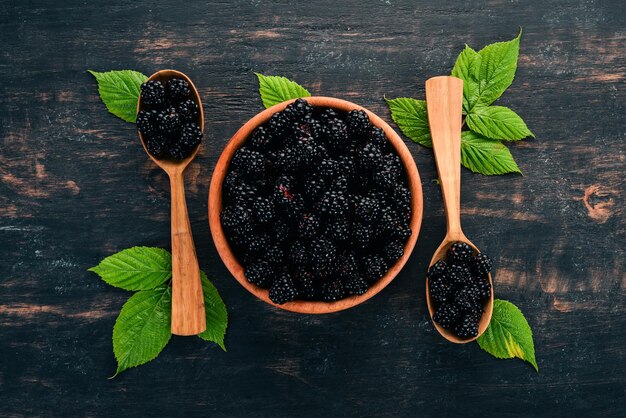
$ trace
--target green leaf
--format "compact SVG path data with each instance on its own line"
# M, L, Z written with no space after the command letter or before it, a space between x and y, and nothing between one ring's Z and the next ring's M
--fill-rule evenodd
M206 330L198 335L202 339L207 341L216 342L225 352L224 338L226 331L228 319L226 307L217 290L208 279L205 273L201 271L201 275L206 315Z
M516 357L531 363L537 372L538 368L536 361L531 328L520 310L509 301L494 299L493 315L489 326L483 335L476 340L481 348L497 358L512 358Z
M153 289L161 285L171 278L171 273L172 269L170 253L165 250L159 248L145 247L134 247L122 251L103 259L100 264L88 270L99 275L104 281L113 286L131 291Z
M479 75L481 56L466 44L465 48L458 57L453 68L451 75L463 80L463 114L467 114L476 102L479 88Z
M278 76L266 76L255 72L259 81L259 91L265 108L268 108L279 103L289 100L304 97L310 97L311 95L305 88L294 82L284 77Z
M417 100L410 98L385 99L391 112L391 117L405 135L415 142L427 147L432 148L432 142L430 134L427 112L426 102L423 100Z
M470 131L463 131L461 135L461 164L465 167L476 173L480 173L486 175L496 175L508 173L521 173L508 148L499 141L492 140Z
M114 376L129 368L144 364L156 358L169 341L171 334L171 287L163 287L159 289L138 291L124 305L116 321L113 331L113 349L118 365L117 370Z
M522 139L530 136L534 137L533 133L530 131L520 116L516 114L513 110L503 106L476 106L466 118L467 126L473 131L491 139L499 139L512 141Z
M136 109L140 91L141 84L145 82L148 77L141 73L135 71L127 70L103 72L98 72L87 70L97 79L99 93L108 110L113 114L128 122L136 122Z
M505 90L510 86L514 78L517 66L517 62L519 53L519 46L522 32L520 31L519 35L511 41L494 43L485 47L478 52L480 59L478 75L479 84L477 93L474 100L469 103L468 114L475 105L488 105L500 97Z

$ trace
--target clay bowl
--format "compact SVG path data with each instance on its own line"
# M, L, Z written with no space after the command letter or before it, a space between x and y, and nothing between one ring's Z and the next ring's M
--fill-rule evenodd
M423 200L421 183L418 171L412 156L403 141L393 129L378 116L364 108L348 101L327 97L307 97L306 100L315 107L327 107L346 112L356 109L366 111L373 125L383 129L388 139L398 154L407 173L408 183L412 196L411 204L412 212L410 223L412 233L405 245L404 254L387 272L380 280L370 287L365 294L331 302L297 300L280 305L273 303L269 298L269 291L248 282L244 274L244 269L235 257L228 243L220 221L220 213L222 209L222 185L235 151L242 146L256 128L264 123L275 113L283 110L292 100L280 103L259 113L242 126L227 144L218 161L211 180L208 207L208 218L213 239L219 254L228 269L238 282L251 293L263 301L279 308L294 312L312 314L322 314L344 310L355 306L369 299L381 291L395 278L407 261L415 245L421 225L423 210Z

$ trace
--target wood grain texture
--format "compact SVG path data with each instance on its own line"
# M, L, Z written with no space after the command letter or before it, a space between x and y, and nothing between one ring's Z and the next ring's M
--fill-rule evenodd
M323 415L395 417L476 415L485 416L621 416L625 397L626 286L624 205L626 69L626 5L622 0L432 2L424 0L340 2L188 1L175 7L165 1L6 1L0 2L0 140L0 335L0 415L5 416L290 416L311 417ZM476 49L495 41L513 39L521 25L524 29L516 79L497 104L511 107L522 116L538 139L508 145L524 174L487 178L461 170L461 216L465 233L495 260L493 280L498 296L520 306L533 329L540 374L520 360L496 360L471 343L460 347L443 340L430 323L424 293L424 274L432 255L445 234L445 218L432 151L406 141L422 176L424 219L416 247L403 271L375 298L347 311L321 316L303 316L276 309L254 298L230 276L213 246L207 220L207 199L210 175L225 144L245 121L262 109L254 72L283 75L301 82L312 94L346 98L391 121L382 96L424 98L424 80L448 72L466 42ZM206 141L186 173L188 207L201 268L209 272L228 307L230 323L226 339L227 353L199 339L174 337L157 360L107 381L115 368L110 339L115 317L130 294L110 287L85 270L113 252L135 245L169 246L169 185L167 175L146 158L133 127L107 113L87 68L102 71L129 68L148 74L162 68L177 68L192 77L204 101Z
M427 79L425 85L425 94L428 107L428 117L434 153L446 217L446 234L442 242L433 255L429 264L429 269L438 261L445 258L448 250L454 243L460 241L469 244L476 253L481 251L466 237L461 228L460 217L461 204L460 200L461 180L460 172L461 168L461 136L463 92L463 81L459 78L448 76L438 76ZM442 336L451 342L459 344L466 344L479 338L487 329L492 317L494 301L494 292L491 272L487 276L490 283L491 293L489 300L484 306L476 337L468 339L459 338L453 331L445 328L433 321L433 325ZM431 319L434 314L434 304L430 296L429 280L426 280L426 300Z

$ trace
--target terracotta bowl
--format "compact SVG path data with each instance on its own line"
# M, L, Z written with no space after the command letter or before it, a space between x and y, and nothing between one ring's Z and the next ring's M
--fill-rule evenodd
M248 282L245 277L243 267L235 257L228 243L220 221L220 213L222 209L222 185L232 158L236 150L241 147L255 129L264 123L275 113L281 111L293 100L280 103L259 113L242 126L231 139L220 156L214 171L210 186L208 212L208 218L213 239L219 254L228 269L238 282L251 293L268 304L290 311L311 314L321 314L339 311L353 307L371 298L387 286L396 276L405 264L414 248L420 229L423 211L423 200L421 183L418 171L412 156L403 141L391 127L375 114L362 107L348 101L326 97L309 97L305 99L314 107L327 107L346 112L356 109L364 110L368 115L372 124L383 129L388 139L400 157L406 171L412 198L411 202L412 214L410 222L412 233L405 245L404 254L387 272L382 278L369 288L365 294L346 298L335 302L311 301L298 300L279 305L272 302L269 298L269 291Z

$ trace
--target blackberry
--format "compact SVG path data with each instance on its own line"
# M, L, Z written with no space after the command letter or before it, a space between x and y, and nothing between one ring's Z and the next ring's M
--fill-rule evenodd
M323 300L329 302L336 301L342 299L345 295L345 291L343 283L339 279L335 279L327 282L323 284L322 291L322 296Z
M461 338L472 338L477 336L479 327L480 315L474 313L470 313L464 315L456 325L454 329L456 335Z
M344 288L347 295L362 295L367 292L368 288L367 282L360 276L354 276L344 281Z
M284 262L284 253L282 249L277 245L273 245L266 248L264 255L264 260L265 260L272 265L279 266Z
M308 103L308 102L300 97L293 102L286 106L282 113L290 119L293 120L299 120L304 119L312 114L313 110L313 106Z
M349 222L344 218L340 218L332 221L326 224L325 235L337 242L346 242L350 239L351 231L351 227Z
M271 301L277 304L281 305L287 302L294 300L298 295L298 291L294 282L291 276L287 274L283 274L275 279L269 291L269 297Z
M356 277L360 277L357 260L354 253L349 252L341 255L337 260L337 265L336 272L339 277L348 280Z
M455 327L455 326L461 315L460 311L457 307L450 303L443 303L436 311L433 316L433 320L441 326L449 329Z
M334 180L331 185L331 188L337 191L341 192L345 194L348 192L348 180L346 176L344 175L338 175Z
M487 276L482 277L478 279L478 280L475 284L476 291L479 299L482 303L487 300L491 297L491 284Z
M471 282L471 275L468 268L453 264L451 265L449 264L446 269L445 275L443 277L450 283L454 286L462 286Z
M266 197L260 196L256 196L252 204L254 215L256 219L259 223L264 224L271 222L274 218L275 214L274 207L271 201Z
M310 259L312 263L316 266L322 267L326 268L331 266L335 260L336 254L336 248L333 243L328 240L324 238L320 238L311 242L310 247Z
M263 150L269 148L270 142L270 137L267 133L266 129L262 126L256 129L253 133L248 142L251 148L258 151Z
M329 108L322 111L319 117L321 121L322 121L328 124L331 120L338 118L338 114L332 109Z
M300 221L298 227L299 236L303 238L312 238L316 236L320 231L320 222L316 215L307 213L300 218Z
M339 163L343 173L349 180L357 177L356 163L355 159L353 155L341 155L338 159L338 163ZM356 179L359 181L362 179L358 178Z
M469 261L473 251L467 243L463 242L454 242L447 252L447 256L450 263L454 263L463 264Z
M283 138L288 131L289 122L285 116L280 113L275 113L269 120L267 124L268 129L271 136L275 139L277 143L283 143Z
M396 186L398 179L399 175L394 170L386 169L381 169L383 170L378 170L373 173L372 176L373 181L376 186L383 190L387 190L392 189Z
M371 143L367 143L359 150L357 156L359 163L363 169L368 170L376 167L382 157L382 153L379 147Z
M352 225L352 231L354 242L356 246L362 249L368 247L371 242L375 236L374 232L371 225L358 222Z
M315 278L312 272L307 271L303 271L296 274L296 283L299 293L302 298L311 300L316 298L317 294L317 288Z
M363 270L363 274L366 281L371 284L377 281L382 277L383 277L387 270L387 266L384 260L380 255L374 254L364 258L362 266Z
M165 90L163 85L160 81L152 80L141 85L141 98L142 104L151 105L161 105L165 103Z
M472 257L470 262L471 268L474 273L479 276L483 276L488 274L492 270L493 263L490 257L483 253L479 253Z
M257 196L258 191L255 187L241 180L234 188L233 193L232 191L233 196L232 201L236 204L241 205L249 209L252 207L256 194Z
M187 99L182 102L178 105L176 109L182 121L187 122L197 122L199 114L199 107L197 103L191 99Z
M294 150L296 155L296 160L299 165L303 167L310 167L315 165L326 156L326 150L322 146L317 144L313 141L302 141L297 143Z
M290 259L295 265L300 266L307 264L309 261L309 255L308 248L303 242L297 241L291 245L290 252Z
M392 199L396 207L403 208L410 208L411 200L411 194L408 188L407 188L402 185L396 185L393 191Z
M341 171L341 167L337 161L332 159L325 159L320 162L318 168L318 172L322 178L329 180L333 179L339 175Z
M326 183L322 178L316 176L306 179L304 183L304 188L305 198L312 202L317 202L322 196L327 188Z
M298 171L300 167L300 162L299 160L300 156L296 149L292 147L288 148L284 148L269 154L269 159L273 167L277 172L288 173L294 173Z
M265 172L266 166L266 159L264 155L257 151L246 148L240 148L235 153L231 162L235 168L245 176L260 176Z
M180 133L180 138L178 142L182 147L189 151L193 150L200 144L203 135L201 130L199 126L193 122L185 125L182 129Z
M376 199L368 196L357 196L354 200L354 213L358 219L360 219L368 223L372 223L377 221L379 215L380 205Z
M270 236L266 233L259 234L246 237L244 244L248 253L251 255L257 255L265 251L265 250L271 243Z
M180 118L177 112L175 107L170 107L157 113L156 123L159 130L161 132L168 135L176 133L180 127Z
M150 154L156 158L160 158L166 156L167 152L167 138L160 134L156 134L147 138L145 142L146 148Z
M224 228L229 232L235 235L244 235L251 230L251 218L248 210L241 206L231 206L224 209L221 214L221 221Z
M344 195L341 191L329 190L324 195L320 201L319 206L321 213L330 218L334 218L339 217L343 215L347 212L348 208L348 202Z
M274 239L277 244L282 244L290 238L291 234L291 229L289 225L284 221L279 219L273 225Z
M447 264L445 260L439 260L429 269L428 274L427 273L428 278L436 279L441 277L445 275L447 266Z
M390 264L394 263L404 255L404 243L400 241L390 241L384 246L383 250L383 254L386 261Z
M169 80L167 84L167 93L170 100L175 101L179 101L187 98L190 96L191 92L189 84L187 81L179 78L175 78Z
M387 146L388 143L384 130L378 127L372 127L368 135L368 139L372 144L376 145L382 149Z
M471 312L475 312L481 310L480 304L478 302L478 292L474 287L470 286L464 286L455 292L454 301L455 305L462 311L467 313Z
M279 177L276 181L273 188L273 197L276 203L280 206L285 206L296 198L294 191L295 181L293 177L284 175Z
M335 118L329 121L324 132L326 142L331 149L339 151L345 150L349 145L349 136L348 129L345 123L340 119Z
M172 159L177 160L182 160L189 156L190 154L189 150L181 144L179 143L171 143L168 149L169 154Z
M155 134L158 130L156 122L158 112L155 110L146 111L148 110L141 110L137 115L136 123L138 131L142 134L143 139L145 140L149 138Z
M275 274L274 270L267 262L263 261L257 261L257 262L246 267L244 273L247 280L251 283L261 287L268 288Z
M235 200L237 196L235 188L239 185L241 181L241 177L239 173L235 170L231 169L225 177L222 188L223 193L227 202L231 202Z
M388 153L383 156L380 166L382 169L392 171L397 176L401 175L403 168L399 155L392 153Z
M446 281L442 278L438 278L434 279L429 277L428 281L430 297L437 303L442 303L447 301L451 299L453 286Z
M368 132L371 127L371 124L369 118L366 113L362 110L351 110L348 115L346 121L349 131L354 135L358 137L365 136Z

